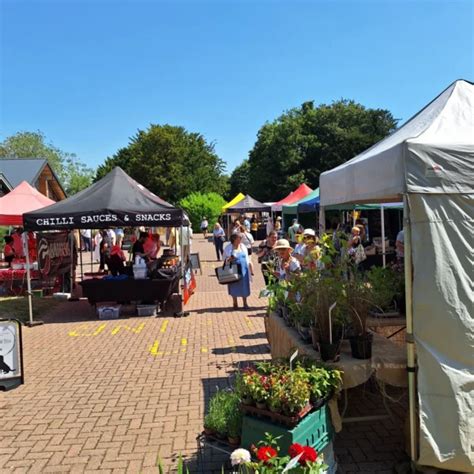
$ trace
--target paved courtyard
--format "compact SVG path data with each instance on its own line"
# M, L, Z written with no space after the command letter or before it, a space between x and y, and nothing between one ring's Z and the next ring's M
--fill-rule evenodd
M155 473L157 460L161 457L168 471L180 453L189 460L190 472L210 472L226 459L221 456L214 456L206 450L203 460L198 463L196 436L201 430L206 403L215 389L228 386L230 376L240 362L270 358L263 320L266 302L257 296L264 283L257 267L249 311L232 310L226 288L218 285L214 277L215 259L212 245L199 236L195 239L194 251L199 251L203 268L197 279L198 290L186 307L192 314L185 318L124 318L117 321L99 321L86 301L63 303L44 317L46 325L24 329L25 386L0 394L0 472L106 472ZM392 405L396 418L376 422L347 424L335 442L341 472L389 473L396 462L403 461L403 421L405 405L403 401ZM349 415L374 414L383 409L377 390L367 387L350 395Z

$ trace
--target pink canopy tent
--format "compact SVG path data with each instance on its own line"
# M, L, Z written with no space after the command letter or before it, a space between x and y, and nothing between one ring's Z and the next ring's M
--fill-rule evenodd
M23 214L32 211L54 204L55 202L42 194L25 181L23 181L9 193L0 198L0 225L9 226L23 226Z
M297 189L286 196L286 197L272 205L272 210L277 212L282 210L282 205L289 205L294 203L300 200L306 196L313 191L310 187L303 183Z

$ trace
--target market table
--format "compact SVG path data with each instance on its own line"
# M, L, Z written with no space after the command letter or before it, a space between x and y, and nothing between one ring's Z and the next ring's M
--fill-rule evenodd
M94 278L80 282L82 288L83 296L88 298L89 304L95 304L101 302L109 302L114 301L119 303L122 302L135 301L158 302L162 303L166 301L171 294L178 292L179 286L179 277L177 276L171 279L146 279L136 280L132 278L124 280L115 280Z
M337 368L343 371L342 382L342 389L344 393L344 406L342 410L343 417L347 408L347 390L363 384L369 380L372 374L381 385L386 384L398 387L407 387L407 357L404 349L388 339L378 334L373 334L372 359L356 359L352 357L349 341L344 340L342 344L339 362L325 362L326 365ZM320 353L315 350L312 345L304 343L295 329L287 326L282 318L271 312L265 319L266 334L270 344L272 359L287 358L297 349L301 355L320 361ZM335 400L331 400L329 404L334 427L337 433L341 428L341 417ZM369 416L349 419L345 418L344 421L357 421L382 418L379 416ZM389 407L385 404L387 412L391 417Z
M9 268L5 269L0 269L0 285L6 288L9 293L18 296L26 289L27 270L23 269L15 269L17 270ZM30 270L31 280L37 280L41 278L41 273L37 270Z

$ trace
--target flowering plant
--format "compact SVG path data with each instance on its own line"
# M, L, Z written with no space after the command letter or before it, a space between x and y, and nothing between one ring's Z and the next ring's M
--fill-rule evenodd
M262 375L255 371L245 373L243 377L243 382L247 392L250 397L256 402L265 402L269 398L270 394L271 382L271 378L266 375Z
M238 467L238 473L245 474L273 474L290 472L296 474L323 474L327 472L328 467L324 462L321 456L310 446L305 446L295 443L290 446L288 455L280 456L279 448L277 442L278 438L274 438L268 433L266 433L265 441L259 443L259 447L251 447L257 461L250 461L250 452L244 449L235 450L231 455L231 462L234 467Z
M248 367L237 374L236 391L242 401L246 404L253 402L265 402L271 411L293 416L299 413L311 400L315 401L328 398L339 391L341 380L341 372L337 370L314 365L313 363L305 365L298 362L292 371L285 363L259 363L254 367Z

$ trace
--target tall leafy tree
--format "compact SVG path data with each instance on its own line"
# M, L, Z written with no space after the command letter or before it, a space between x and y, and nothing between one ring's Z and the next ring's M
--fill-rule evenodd
M79 160L75 154L66 152L58 148L51 143L47 143L45 135L40 131L33 132L27 131L22 131L6 138L0 143L0 159L5 158L12 159L19 158L41 158L46 159L51 167L57 175L63 187L69 196L87 187L91 184L94 175L94 171Z
M140 183L164 199L175 203L186 196L194 192L202 193L215 192L219 194L225 194L227 181L223 174L225 166L223 161L215 154L213 143L208 143L201 134L188 132L182 127L167 125L152 125L146 130L139 130L137 134L131 138L127 147L121 149L114 155L106 160L104 164L98 168L97 175L98 180L116 166L119 166Z
M240 165L236 167L232 173L229 178L229 183L230 187L229 194L229 199L231 199L240 192L247 195L249 188L249 182L250 178L249 171L250 173L250 168L248 160L244 160Z
M257 140L249 155L248 166L248 191L257 199L267 201L281 198L303 182L314 188L319 187L319 177L321 173L345 162L385 137L396 128L397 122L388 110L367 108L353 101L339 100L329 105L323 104L315 108L313 102L304 102L300 108L291 109L272 122L262 126L258 133Z

